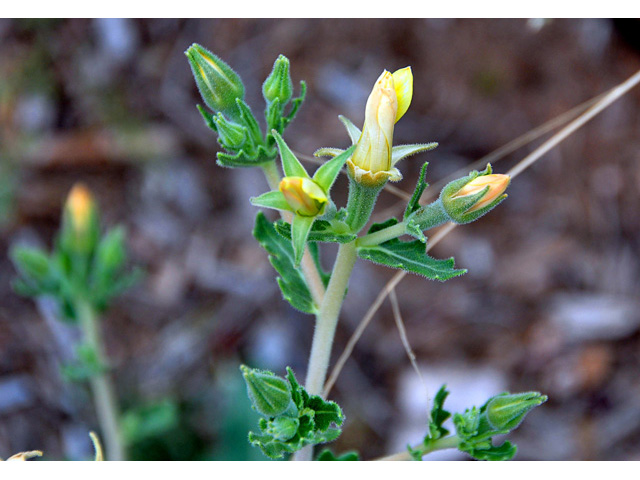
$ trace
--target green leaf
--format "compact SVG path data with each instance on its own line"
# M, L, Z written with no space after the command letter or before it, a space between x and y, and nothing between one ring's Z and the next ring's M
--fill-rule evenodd
M323 220L316 220L309 233L308 242L344 243L348 243L354 240L357 236L354 234L344 231L340 232L336 230L330 222ZM275 227L278 233L290 240L291 238L291 225L287 222L280 220L275 223Z
M257 121L250 108L244 101L237 97L236 101L238 108L240 112L240 118L242 123L247 129L249 136L255 145L260 145L264 143L261 130Z
M290 149L277 131L271 131L277 143L281 158L285 176L292 176L310 178L304 167Z
M235 153L217 152L217 164L222 167L237 168L255 167L268 162L273 161L276 155L275 151L270 151L260 144L253 153L246 151L242 149Z
M436 440L448 434L450 432L442 426L446 420L451 417L451 413L444 409L444 403L449 393L446 388L446 385L443 385L436 394L433 401L433 406L431 411L429 429L429 438L432 440Z
M328 193L330 190L341 170L347 160L352 154L356 146L353 146L332 159L326 162L318 168L313 176L313 180L317 183Z
M198 110L203 118L207 127L217 133L217 128L213 120L214 115L206 110L205 108L198 104L197 106L196 106Z
M430 279L442 281L464 274L467 270L454 268L454 258L443 260L435 259L426 254L426 245L418 240L403 242L396 238L378 245L358 247L358 256L369 261L418 274ZM382 224L374 224L369 231L369 234L397 223L395 218Z
M418 203L424 191L429 184L425 181L428 164L428 162L425 162L422 167L420 173L414 192L405 210L403 218L406 220L409 215L419 209L422 206Z
M284 298L295 308L306 313L313 314L317 313L317 307L310 292L302 273L294 267L294 256L292 243L277 233L272 223L267 220L261 211L256 217L256 221L253 233L254 236L269 255L269 261L280 276L277 280Z
M353 451L347 452L338 456L334 455L330 449L325 449L317 456L316 461L359 461L360 459L358 452Z
M255 206L280 210L293 212L293 209L289 205L284 196L280 191L274 191L267 192L257 197L250 198L250 202Z
M296 268L300 265L306 246L308 236L316 217L308 217L295 214L293 218L292 227L292 242L294 250L294 265Z
M334 423L339 426L344 422L344 417L341 409L336 402L326 401L319 396L314 395L309 397L309 399L305 406L312 409L314 412L314 420L316 428L322 431L327 430L332 423Z

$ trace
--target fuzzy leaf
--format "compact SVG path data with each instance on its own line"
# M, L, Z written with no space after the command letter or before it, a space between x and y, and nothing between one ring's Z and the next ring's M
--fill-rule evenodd
M426 245L418 240L403 242L396 238L378 245L362 247L357 248L359 257L376 263L418 274L434 280L445 281L449 279L466 273L465 269L454 269L454 258L443 260L432 258L426 254ZM392 225L396 224L398 220L392 219L382 224L374 224L368 232L371 233Z
M316 459L318 461L360 461L359 453L353 451L344 453L344 454L337 456L333 454L331 450L325 448L318 456Z
M405 210L404 217L405 221L409 215L414 212L420 208L419 200L420 200L422 195L428 184L425 179L428 165L428 162L425 162L421 169L419 177L413 194Z
M416 144L400 145L392 147L392 157L391 166L395 166L397 162L407 157L418 153L435 149L439 144L435 142L425 144Z
M277 280L284 298L295 308L306 313L313 314L318 311L302 273L294 265L294 255L292 243L277 233L272 223L271 224L261 212L257 214L253 235L269 255L269 261L280 276Z

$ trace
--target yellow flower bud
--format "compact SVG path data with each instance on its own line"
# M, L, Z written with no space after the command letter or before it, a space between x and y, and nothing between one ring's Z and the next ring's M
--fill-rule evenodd
M469 182L454 195L451 199L456 199L467 196L477 194L483 190L488 186L489 190L480 200L464 213L470 213L481 209L490 204L499 197L504 194L510 182L510 176L502 174L490 174L477 177Z
M411 100L413 88L413 79L410 66L392 73L385 70L377 80L369 97L366 105L364 126L353 155L347 162L347 167L352 178L361 183L373 187L382 185L389 179L399 181L402 177L398 170L392 167L392 153L394 126L407 110Z
M89 228L92 210L94 209L95 205L92 194L84 184L78 183L72 189L69 195L66 203L67 209L68 209L74 230L79 233L86 232Z
M290 176L282 179L279 186L279 190L284 196L287 202L297 215L310 217L322 214L328 201L327 195L319 185L309 178Z

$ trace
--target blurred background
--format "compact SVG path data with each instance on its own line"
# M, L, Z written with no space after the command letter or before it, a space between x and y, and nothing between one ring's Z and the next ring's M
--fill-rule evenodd
M440 142L436 151L403 161L401 190L412 192L422 162L429 160L429 183L441 180L524 133L625 80L640 67L639 24L634 20L121 20L2 20L0 25L0 458L24 450L41 449L48 459L88 459L93 455L87 432L98 427L87 388L61 379L59 368L72 352L70 328L56 321L50 303L18 297L9 285L16 271L6 255L12 244L51 246L66 195L76 181L86 182L100 203L104 226L125 225L132 263L145 269L145 279L113 303L102 324L123 414L123 426L132 460L249 460L266 458L246 443L247 431L258 428L237 366L244 363L282 373L288 364L304 379L314 320L283 302L266 255L251 235L256 210L247 199L268 190L260 170L224 169L215 165L216 142L194 106L201 103L183 50L196 41L228 62L244 79L248 102L258 117L264 106L260 87L279 52L291 59L293 82L308 81L307 100L285 136L294 150L307 155L322 146L345 147L349 141L337 116L342 113L361 126L367 95L382 69L413 68L415 88L412 106L396 128L395 143ZM445 381L452 391L448 410L460 411L502 391L540 390L551 398L513 434L520 460L640 460L640 259L640 89L636 88L514 180L505 204L476 223L453 230L431 253L438 258L453 256L469 274L439 284L409 274L396 289L408 335L431 395ZM407 359L389 304L385 302L353 352L331 395L347 413L346 427L333 452L357 448L365 459L399 451L423 438L426 416L426 390ZM392 271L360 260L354 272L334 347L334 361ZM542 142L536 141L493 165L496 172L504 172ZM404 207L397 197L383 192L377 211L400 216ZM330 267L336 248L329 244L323 251L325 264ZM347 197L344 177L335 186L338 200ZM432 458L466 458L453 450Z

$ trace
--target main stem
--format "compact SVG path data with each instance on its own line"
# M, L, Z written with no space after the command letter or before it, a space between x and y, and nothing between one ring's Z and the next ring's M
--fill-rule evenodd
M308 393L312 395L320 395L326 378L334 337L338 320L345 294L356 259L356 248L355 241L340 245L331 276L320 310L317 315L305 386ZM308 446L296 453L294 460L312 460L313 446Z
M103 438L105 443L108 460L115 461L125 460L125 454L119 429L119 425L117 401L114 388L110 378L105 372L91 377L89 381L98 420ZM96 354L99 365L106 365L107 361L100 338L98 319L93 307L89 303L80 302L77 306L80 322L86 341Z

